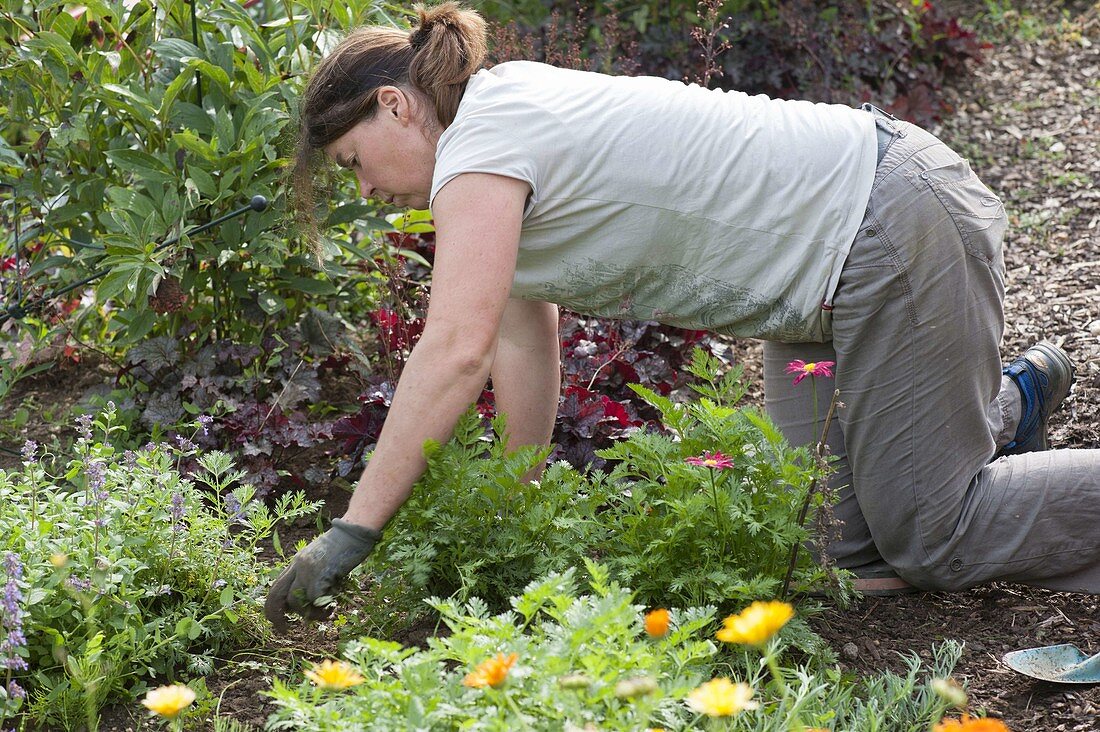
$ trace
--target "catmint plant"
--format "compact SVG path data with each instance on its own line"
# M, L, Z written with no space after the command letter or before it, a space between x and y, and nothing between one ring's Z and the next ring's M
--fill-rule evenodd
M9 671L24 671L29 668L23 655L26 651L26 639L23 633L24 610L22 604L24 599L21 587L23 575L23 565L19 557L13 552L8 551L5 555L2 563L4 575L3 593L0 599L0 667Z
M81 422L92 436L77 439L76 455L56 478L36 466L0 473L0 559L0 583L7 583L0 614L0 715L7 713L23 691L35 702L23 711L30 725L44 729L70 729L66 710L84 710L84 724L93 729L98 708L192 665L195 655L207 656L262 636L268 627L258 613L270 568L257 562L257 545L270 536L281 521L310 514L317 509L300 494L285 494L270 507L256 500L246 474L235 469L229 456L219 453L197 455L194 475L182 476L174 466L179 452L171 445L155 444L126 454L107 443L107 438L127 440L111 407ZM217 496L231 491L237 503L228 513ZM26 645L22 635L24 625L43 641ZM20 556L50 558L37 564L15 564ZM27 528L34 511L48 531ZM25 664L35 671L32 676L10 676ZM57 648L62 648L68 660L60 666L56 659Z
M0 563L0 579L3 583L0 598L0 723L18 712L27 693L14 677L14 672L28 671L27 654L27 640L24 634L24 620L25 616L23 586L23 564L18 555L8 550Z

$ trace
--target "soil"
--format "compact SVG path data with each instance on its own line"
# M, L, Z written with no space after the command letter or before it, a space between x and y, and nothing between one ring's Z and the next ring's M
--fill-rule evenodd
M1100 164L1100 4L1092 2L1005 3L959 0L949 4L963 17L974 17L983 37L998 38L980 65L943 92L955 112L931 130L967 157L980 176L1005 202L1013 225L1006 237L1006 330L1003 353L1006 362L1037 340L1050 340L1067 350L1077 366L1077 382L1063 408L1052 418L1051 439L1054 447L1100 448ZM1060 593L1008 584L996 584L960 593L930 593L863 599L848 608L828 607L811 624L838 651L843 669L863 673L905 669L904 657L914 653L929 661L933 646L948 638L963 642L965 651L953 675L967 686L972 706L1001 719L1015 732L1100 731L1100 685L1059 685L1036 681L1008 669L1000 659L1009 650L1072 642L1088 654L1100 652L1100 596ZM341 634L329 623L310 628L292 625L291 634L230 658L206 681L218 702L218 713L259 730L274 706L263 694L273 677L307 658L334 654ZM64 364L19 386L26 405L39 415L52 411L63 416L74 395L110 380L112 368L91 355L84 364ZM754 385L749 398L760 400L760 348L755 343L730 344ZM141 711L120 707L107 710L101 729L110 732L147 728ZM399 641L420 645L437 630L430 621L421 621L393 635ZM313 534L312 520L283 533L284 545ZM322 495L337 516L345 495ZM1011 5L1017 9L998 19L991 9ZM27 433L22 436L50 443L50 435Z

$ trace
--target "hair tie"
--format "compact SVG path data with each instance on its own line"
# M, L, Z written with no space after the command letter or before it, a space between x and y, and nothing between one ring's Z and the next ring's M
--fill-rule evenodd
M431 25L426 26L422 25L410 33L410 44L415 51L419 51L429 40L431 31Z

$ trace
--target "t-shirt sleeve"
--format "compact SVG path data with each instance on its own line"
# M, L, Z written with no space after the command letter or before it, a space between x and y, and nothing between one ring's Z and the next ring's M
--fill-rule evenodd
M525 182L530 186L532 193L525 208L525 216L538 198L537 171L534 151L530 145L523 144L514 130L508 128L505 120L496 120L485 117L476 117L457 121L443 133L437 146L436 159L430 196L430 206L439 191L454 178L465 173L489 173L517 179Z

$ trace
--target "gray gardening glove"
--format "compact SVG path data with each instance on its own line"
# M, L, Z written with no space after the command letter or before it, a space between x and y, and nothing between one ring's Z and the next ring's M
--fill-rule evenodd
M265 615L280 634L286 630L286 611L295 612L308 620L315 620L327 616L329 608L315 604L319 598L331 595L348 574L368 556L381 536L380 532L335 518L330 529L315 539L295 556L291 563L279 576L271 587L265 605Z

